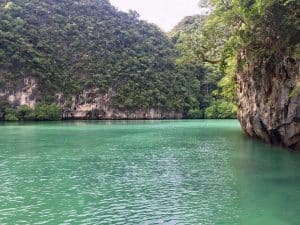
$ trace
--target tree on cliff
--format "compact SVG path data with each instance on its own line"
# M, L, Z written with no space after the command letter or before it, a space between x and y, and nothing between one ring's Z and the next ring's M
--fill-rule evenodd
M255 56L272 57L278 49L271 48L271 44L276 40L280 41L284 51L289 51L295 55L299 54L300 32L300 2L296 0L231 0L227 1L219 0L200 0L200 6L209 7L213 10L208 18L204 30L201 34L203 46L214 46L218 49L217 54L218 62L223 63L222 65L228 66L230 60L235 59L244 49L250 49ZM200 51L199 55L214 54L215 50L211 48L198 48L197 51ZM216 42L210 37L215 34L215 37L222 41Z

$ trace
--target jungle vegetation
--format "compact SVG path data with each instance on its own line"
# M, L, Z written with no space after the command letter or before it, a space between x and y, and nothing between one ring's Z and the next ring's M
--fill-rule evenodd
M214 24L209 18L201 16L187 17L176 26L168 35L156 26L139 19L139 15L134 10L127 13L119 11L106 0L47 0L43 1L33 0L0 0L0 90L17 88L19 80L31 77L38 81L38 105L34 110L24 106L10 106L5 100L1 98L0 111L6 120L52 120L59 119L60 109L55 103L55 93L62 93L66 96L76 95L84 90L97 88L102 93L106 93L111 89L117 92L113 99L112 106L120 110L133 111L137 109L144 110L155 108L167 111L183 112L185 118L234 118L236 113L235 100L231 93L234 89L227 83L228 78L223 78L226 70L230 70L230 60L226 57L226 68L218 65L216 60L207 58L223 56L226 51L226 44L232 35L232 31L226 28L226 36L219 37L223 31L217 30L218 34L210 34L213 38L209 42L205 32ZM222 6L216 2L211 2L216 10ZM229 86L230 92L223 91Z
M235 100L236 85L235 76L237 70L256 58L260 58L264 61L274 64L282 63L282 55L290 56L290 60L294 63L300 60L300 0L205 0L200 0L199 7L205 7L211 10L203 27L198 34L194 36L199 44L188 54L188 58L200 58L205 62L217 64L222 72L222 78L218 85L221 89L221 93L226 99Z
M181 53L178 61L180 65L186 65L190 64L195 65L199 64L213 68L214 73L219 72L219 82L214 82L218 87L212 92L208 92L214 94L214 99L210 101L211 105L205 109L205 118L230 118L230 113L237 110L235 103L237 102L236 93L238 88L236 78L236 73L242 68L256 59L259 59L271 65L283 64L283 56L289 57L286 60L293 64L300 62L300 0L200 0L199 6L210 9L210 13L205 17L190 17L176 27L184 27L185 33L179 37L179 42L177 42L177 47ZM300 83L298 83L291 95L296 95L300 90ZM187 30L185 24L193 24ZM205 73L207 77L210 73ZM209 81L206 77L204 80Z

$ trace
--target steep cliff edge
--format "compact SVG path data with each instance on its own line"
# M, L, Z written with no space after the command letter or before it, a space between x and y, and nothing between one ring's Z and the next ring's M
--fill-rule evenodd
M222 31L221 34L229 34L228 39L223 49L223 53L220 57L224 60L226 65L225 74L227 81L222 92L227 95L233 93L231 90L236 90L236 94L238 105L238 118L244 131L251 137L256 137L263 140L268 143L290 148L291 149L300 150L300 2L297 0L269 0L267 1L241 1L231 2L230 8L222 1L216 1L214 4L215 10L211 21L217 20L219 23L211 23L217 26L213 30ZM222 24L228 28L227 33L222 30Z
M239 107L238 118L245 132L251 136L260 138L269 143L300 150L300 96L295 89L299 85L300 71L300 62L289 55L277 53L275 58L248 58L248 52L243 52L239 59L239 64L244 64L237 72Z

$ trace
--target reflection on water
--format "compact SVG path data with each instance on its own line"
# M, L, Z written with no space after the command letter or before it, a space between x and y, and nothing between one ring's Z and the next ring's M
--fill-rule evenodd
M237 122L232 120L188 121L107 121L10 124L0 125L0 224L206 224L252 224L277 225L299 224L300 182L299 176L300 162L300 155L274 148L244 136Z

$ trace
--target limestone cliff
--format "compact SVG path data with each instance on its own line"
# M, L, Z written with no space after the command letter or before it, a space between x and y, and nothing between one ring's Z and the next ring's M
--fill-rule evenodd
M65 97L63 93L55 93L54 102L62 108L62 119L179 119L183 117L182 113L178 112L166 111L159 109L151 108L147 110L133 110L131 111L118 109L112 104L115 93L110 87L107 93L102 93L97 89L89 89L75 95ZM7 101L10 105L15 107L25 105L34 108L39 101L40 95L39 97L40 92L38 88L38 82L33 78L26 78L23 80L18 81L16 85L11 89L8 84L4 89L0 89L0 99Z
M294 91L299 84L300 72L300 65L299 60L297 60L290 55L278 52L275 57L266 58L260 57L252 57L250 52L244 51L238 59L240 67L237 72L239 107L238 118L242 126L246 133L253 137L257 137L269 143L291 148L296 150L300 150L300 94Z

